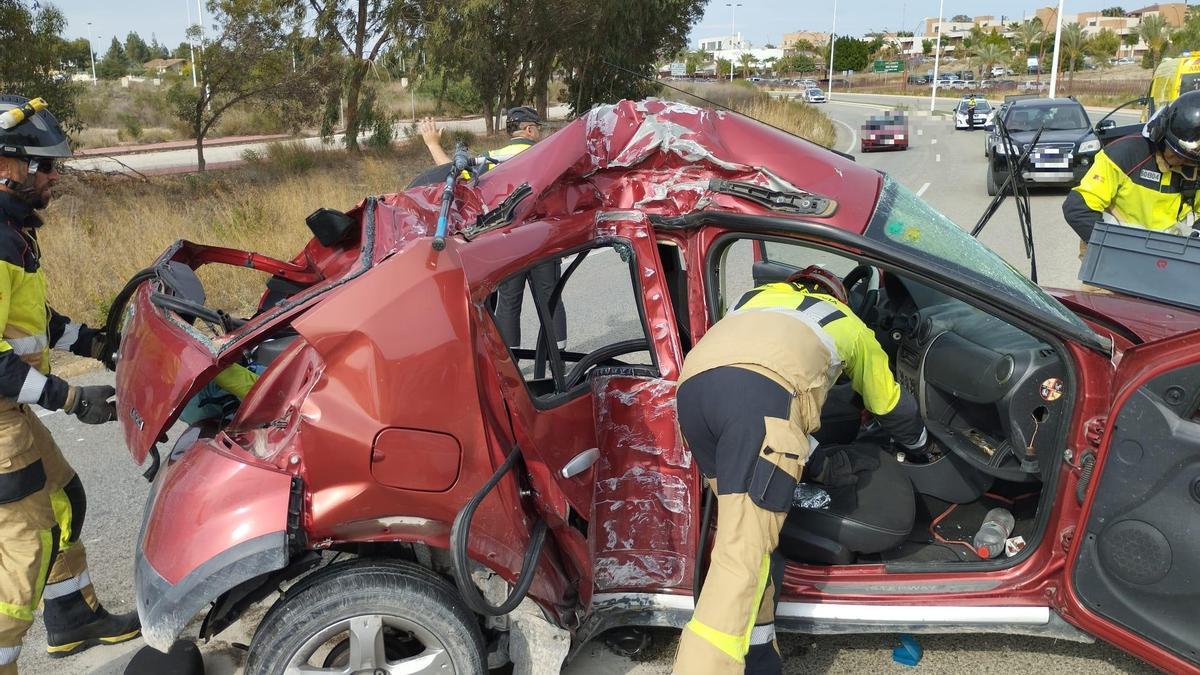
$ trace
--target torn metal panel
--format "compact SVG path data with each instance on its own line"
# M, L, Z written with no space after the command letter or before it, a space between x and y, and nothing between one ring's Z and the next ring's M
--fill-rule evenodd
M690 583L691 553L694 549L696 476L690 453L683 444L676 426L675 383L657 378L622 375L599 375L592 379L598 446L602 455L596 466L596 483L591 538L596 589L680 587Z

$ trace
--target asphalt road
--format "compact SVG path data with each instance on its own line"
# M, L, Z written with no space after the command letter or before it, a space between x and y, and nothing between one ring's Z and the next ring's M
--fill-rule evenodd
M83 479L90 500L83 538L88 548L91 572L100 599L114 612L133 610L133 551L147 488L125 449L116 426L90 427L58 412L43 419ZM906 152L872 153L858 157L862 163L888 172L964 227L973 224L985 206L983 132L955 132L948 118L914 114L911 121L912 143ZM921 636L926 653L920 669L932 673L1002 672L1008 675L1055 673L1150 673L1154 670L1104 643L1090 645L1035 638L997 635ZM900 672L907 670L891 662L892 635L819 637L788 635L780 639L788 673ZM1062 221L1060 209L1065 190L1036 191L1031 200L1042 284L1072 287L1078 266L1076 238ZM565 672L574 675L656 674L669 672L677 632L656 630L654 644L635 660L617 656L601 643L592 644ZM23 673L118 673L140 642L101 648L61 661L49 661L44 654L44 634L39 620L28 636L20 664ZM928 100L841 96L823 108L839 126L838 149L858 154L857 133L865 118L881 109L874 104L898 105L927 110ZM983 240L1021 270L1028 270L1012 204L1006 204L984 233ZM247 631L232 631L204 648L211 672L234 673L240 653L230 642L249 642ZM73 379L78 383L112 382L108 373L95 372ZM589 317L579 315L571 323L587 323Z

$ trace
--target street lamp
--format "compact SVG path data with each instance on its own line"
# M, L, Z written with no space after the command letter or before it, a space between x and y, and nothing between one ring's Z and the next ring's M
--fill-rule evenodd
M88 30L89 53L91 60L92 77L93 85L95 86L97 82L94 54L94 49L92 39L92 32L91 30L92 22L87 22Z
M1056 25L1052 67L1051 80L1049 92L1049 97L1053 99L1056 95L1056 91L1062 23L1063 0L1059 0L1056 19Z
M942 24L944 5L944 0L939 0L939 8L938 23L936 24L937 32L935 48L935 61L933 75L933 79L931 91L930 112L934 111L937 89L940 61L940 47L941 39L944 28Z
M185 33L189 43L190 62L193 84L193 88L198 87L196 68L194 41L191 36ZM190 10L190 0L185 0L185 6L187 17L187 27L190 32L192 18Z
M737 39L736 28L736 8L742 6L742 3L726 3L726 6L731 8L731 38ZM734 63L732 59L730 61L731 66L730 81L732 83L734 79Z
M837 0L834 0L833 19L830 38L829 63L828 72L828 85L826 95L826 100L832 100L833 80L833 68L836 32Z

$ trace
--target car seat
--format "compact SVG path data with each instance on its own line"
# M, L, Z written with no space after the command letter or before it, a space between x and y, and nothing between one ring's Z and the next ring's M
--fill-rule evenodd
M866 446L876 449L881 464L877 470L860 473L856 484L842 487L824 487L832 499L825 508L817 509L793 507L787 517L780 536L779 551L793 562L812 564L850 564L861 554L879 553L896 547L908 537L915 523L916 503L913 485L894 455L877 446Z

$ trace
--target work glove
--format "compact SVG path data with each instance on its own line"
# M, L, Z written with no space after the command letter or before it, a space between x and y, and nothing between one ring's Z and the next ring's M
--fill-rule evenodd
M821 448L810 458L806 468L805 476L810 480L831 487L838 487L857 484L860 473L879 469L880 460L875 449L869 446L861 448L856 446L838 446L827 448Z
M86 424L103 424L117 419L115 401L110 401L115 395L114 387L107 385L95 385L93 386L71 386L67 398L67 402L63 412L74 415Z
M78 337L70 349L71 353L76 355L100 360L103 354L104 346L106 342L106 331L102 328L96 329L85 326L81 326Z

